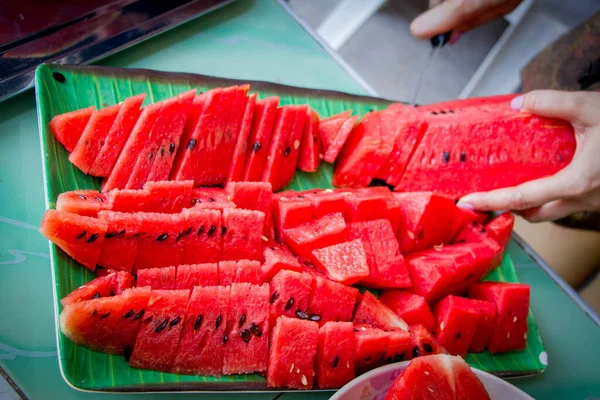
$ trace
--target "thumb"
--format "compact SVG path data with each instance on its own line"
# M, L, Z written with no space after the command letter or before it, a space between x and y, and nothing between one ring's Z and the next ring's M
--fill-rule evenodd
M600 123L600 118L597 108L600 103L600 93L592 92L570 92L550 90L536 90L515 98L511 102L511 108L525 112L546 117L562 119L570 122L574 124L587 126Z

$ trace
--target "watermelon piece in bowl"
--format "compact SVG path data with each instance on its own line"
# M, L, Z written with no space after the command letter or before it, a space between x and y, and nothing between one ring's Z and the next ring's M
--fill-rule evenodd
M370 292L366 291L363 295L356 310L353 322L359 324L369 324L375 328L386 329L399 329L407 331L408 330L408 326L405 321L401 318L385 305Z

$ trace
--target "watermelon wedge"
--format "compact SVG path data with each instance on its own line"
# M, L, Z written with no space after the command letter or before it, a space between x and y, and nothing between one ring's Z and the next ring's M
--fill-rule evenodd
M321 162L321 158L323 157L323 151L319 131L319 114L311 108L308 108L304 130L300 147L300 154L298 159L297 168L305 172L315 172L318 168Z
M399 362L407 360L411 358L412 354L411 354L413 346L409 332L401 330L394 330L386 332L388 339L384 358L386 363Z
M384 290L378 299L400 317L410 326L418 324L422 325L431 332L435 332L435 320L430 308L424 297L411 293L398 290Z
M346 208L345 197L344 193L337 193L330 189L314 193L307 193L303 195L305 198L309 199L312 204L313 214L314 218L318 218L331 213L344 213Z
M182 227L185 223L184 214L139 213L133 214L140 217L140 222L139 231L137 236L138 246L138 251L133 269L154 268L166 267L181 264L184 249L182 241L177 239L182 231Z
M349 322L327 322L318 330L318 342L317 353L315 363L315 369L317 386L322 389L331 388L340 388L350 381L355 378L354 363L355 339L353 325Z
M421 325L414 325L409 330L413 347L411 357L414 358L427 355L438 354L447 354L448 352L441 346L427 329Z
M378 367L385 363L385 358L389 337L387 333L380 329L374 329L369 327L361 326L354 329L355 339L355 345L354 358L355 370L357 375Z
M53 117L49 124L50 129L57 140L70 152L75 148L83 132L96 107L92 106L87 108L73 111L57 115Z
M76 191L64 192L58 195L56 202L56 210L68 212L85 216L96 217L99 211L104 209L107 207L105 195L95 190L74 190Z
M302 268L298 260L290 251L286 246L283 246L273 241L268 241L263 248L263 263L261 267L262 282L268 282L282 270L295 271L300 272Z
M262 230L255 228L264 226L265 216L263 212L250 210L246 210L235 208L225 208L223 211L223 224L219 232L215 234L222 236L222 247L221 260L238 260L242 259L253 260L260 260L262 256L262 249L263 243L262 234Z
M286 196L274 196L273 207L273 218L276 238L281 242L283 238L283 229L292 228L303 223L309 222L313 217L313 209L311 201L306 198L302 195L297 195L293 192L285 192Z
M137 273L137 286L142 287L149 287L153 290L157 290L161 289L168 290L172 290L176 289L176 273L177 271L175 266L170 266L172 267L140 269Z
M450 354L463 356L464 358L470 346L478 326L480 315L479 307L474 307L469 299L459 297L450 295L441 300L434 308L434 312L437 322L436 339L440 345L447 349Z
M243 180L246 156L248 149L248 143L252 127L255 106L256 104L256 94L252 94L248 99L241 122L240 131L237 140L231 163L227 177L226 182L234 182Z
M485 228L489 234L489 236L496 240L500 246L504 249L508 244L513 228L515 219L513 214L509 212L505 212L498 216L493 219L485 225Z
M236 273L237 269L237 262L232 260L222 261L218 262L219 285L224 286L229 286L235 282Z
M270 147L271 139L277 113L277 107L279 103L279 97L274 96L257 101L256 103L248 149L246 157L243 181L260 181L262 177L268 152Z
M270 183L266 182L229 182L225 187L225 191L229 199L239 208L263 212L265 216L265 222L263 232L265 236L270 237L272 228L272 188Z
M333 163L337 158L350 135L356 125L359 118L358 116L353 116L345 120L335 135L333 140L328 147L324 154L323 158L325 162Z
M321 325L328 321L351 321L355 306L358 294L358 290L354 288L317 276L315 278L309 302L308 313L299 313L295 315L299 318L316 321Z
M375 328L386 329L399 329L407 331L408 329L406 322L385 305L370 292L366 291L363 295L356 310L353 322L356 324L369 324Z
M469 352L475 353L484 351L488 344L495 330L496 326L497 310L495 304L489 301L470 299L471 305L479 311L479 321L474 335L469 348Z
M307 260L311 260L312 251L316 249L321 248L338 243L343 237L346 226L343 216L339 213L334 214L329 214L322 217L283 231L284 241L295 254Z
M249 283L255 285L259 285L263 283L261 271L261 265L259 261L253 260L238 260L236 263L236 273L234 282L239 283Z
M352 113L352 110L348 110L319 121L319 133L323 147L323 150L326 152L329 148L333 142L337 134L340 130L342 126L350 117Z
M116 272L95 279L76 289L68 295L61 299L60 302L63 308L78 302L122 294L124 290L133 287L134 279L131 274L124 272Z
M201 209L191 208L183 211L182 214L184 218L186 227L179 241L183 246L183 252L181 258L181 264L213 263L219 261L222 253L222 238L221 234L222 218L222 214L220 210Z
M99 219L108 225L107 226L101 253L97 263L104 268L119 270L132 271L134 266L138 251L138 241L136 236L141 230L141 220L139 215L134 214L109 211L101 211L99 214Z
M350 241L338 243L333 245L314 250L312 252L313 261L316 266L326 273L331 280L349 285L353 284L369 276L369 268L364 248L360 239L356 239Z
M178 213L190 206L193 181L165 181L156 182L152 181L147 182L144 186L144 190L148 191L149 195L148 199L144 201L144 209L140 210L130 210L133 211L160 212L165 213Z
M270 326L275 326L276 321L279 316L284 315L290 318L297 318L296 310L307 312L311 291L313 284L314 278L308 274L304 274L292 271L284 270L280 270L272 279L269 284L270 286Z

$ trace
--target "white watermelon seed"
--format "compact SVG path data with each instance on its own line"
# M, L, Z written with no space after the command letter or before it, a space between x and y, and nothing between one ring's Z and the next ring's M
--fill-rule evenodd
M510 332L508 332L507 335L507 339L510 338Z
M524 334L524 339L527 340L527 333Z
M268 242L269 240L266 236L262 235L261 237L263 241Z
M298 149L300 145L300 141L299 140L295 140L293 144L295 150L297 150Z
M333 191L333 189L325 189L324 192L327 193L332 193Z
M366 329L363 325L363 327L361 327L361 330L366 331Z
M440 325L440 330L443 330L445 325L444 326L444 321L442 321Z
M425 375L429 375L429 372L428 371L424 371Z
M350 367L349 362L348 360L346 366L348 369Z
M231 196L227 196L227 201L230 202L232 201Z
M433 245L434 250L438 251L442 249L444 245L442 244L434 246Z
M296 373L300 374L298 373L300 373L300 369L298 368L296 371Z
M324 157L322 153L319 153L319 159L323 159L323 157Z
M518 318L516 317L518 316L514 316L513 319L513 323L516 323Z
M413 240L415 237L414 233L411 231L407 231L407 234L410 239Z
M309 385L308 384L307 377L306 379L305 375L302 375L301 380L302 384L305 386Z
M428 391L430 391L432 394L434 391L432 388L428 387L428 389L427 387Z
M292 363L290 369L290 371L288 372L292 373L294 367L294 363Z

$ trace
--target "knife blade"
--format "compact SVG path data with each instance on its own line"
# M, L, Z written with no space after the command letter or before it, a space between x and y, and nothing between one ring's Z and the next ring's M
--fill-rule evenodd
M414 106L418 97L420 90L422 86L423 80L429 67L434 64L437 57L444 45L448 43L451 35L451 31L447 31L449 32L432 37L430 41L432 47L427 59L426 63L424 67L418 77L414 93L410 104Z

